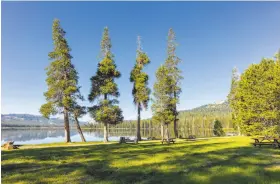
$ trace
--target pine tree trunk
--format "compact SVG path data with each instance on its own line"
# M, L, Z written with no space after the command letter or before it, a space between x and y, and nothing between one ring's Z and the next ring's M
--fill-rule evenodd
M140 125L141 118L140 114L141 112L140 105L139 103L137 109L138 107L138 112L137 127L137 140L140 141L141 141Z
M108 126L106 122L104 125L104 143L107 143L108 141Z
M241 136L241 133L239 123L237 126L238 132L238 136ZM234 120L236 120L236 114L234 112L233 114L234 118L233 116Z
M177 118L175 115L174 126L174 132L175 138L178 138L179 137L178 132L177 123L177 119L175 118Z
M195 135L195 131L194 122L194 115L192 118L192 135Z
M70 135L69 119L68 111L64 106L64 121L65 135L65 142L71 142Z
M170 136L169 135L169 131L168 124L166 124L166 139L169 140Z
M104 126L104 143L107 143L108 141L108 126L107 122L103 122ZM104 100L107 100L107 94L104 94Z
M205 115L203 118L203 136L206 137L205 128L206 130L205 125Z
M149 137L152 137L152 128L151 119L149 122Z
M174 125L174 132L175 138L178 138L179 137L178 133L177 120L177 115L176 114L177 112L176 103L174 109L175 114ZM177 98L176 93L175 91L174 93L174 98L176 99Z
M240 127L238 124L238 136L241 136Z
M79 124L78 118L75 116L74 119L75 117L75 122L77 130L81 138L82 142L86 142L86 140L85 139L82 131Z
M163 142L164 136L164 126L162 122L161 125L161 136Z

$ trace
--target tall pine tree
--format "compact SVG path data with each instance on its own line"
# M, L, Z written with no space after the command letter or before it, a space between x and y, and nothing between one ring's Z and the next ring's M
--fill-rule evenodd
M137 134L136 136L139 142L141 140L140 127L141 116L140 114L142 110L143 109L147 109L149 100L150 89L147 87L148 83L148 75L144 72L142 71L145 65L146 65L150 63L150 61L147 55L142 49L140 37L138 35L137 44L138 44L137 53L136 63L130 75L130 80L133 84L133 88L132 92L134 99L134 104L136 105L138 114L137 123Z
M47 118L51 115L54 115L60 113L64 114L65 142L71 142L70 138L69 117L69 111L74 102L74 95L77 93L78 89L77 85L78 81L78 74L75 69L73 64L71 62L72 57L70 54L71 49L70 48L65 37L66 32L61 28L59 19L56 19L53 21L52 34L54 49L53 51L49 53L49 57L52 61L46 69L47 73L47 77L46 82L48 86L48 90L44 94L45 98L46 96L47 103L42 105L40 109L41 114Z
M166 58L165 65L168 71L168 75L171 76L171 88L173 95L172 94L172 99L170 102L173 107L172 109L174 117L174 133L176 138L180 137L179 136L178 134L177 119L178 121L177 115L178 117L177 105L179 102L179 96L181 92L180 81L183 77L182 78L181 72L178 67L178 65L181 61L181 60L176 54L176 46L177 48L176 38L175 34L172 28L169 29L168 38L167 58L167 60Z
M236 94L238 86L239 81L240 79L240 75L237 68L235 66L232 71L231 87L230 90L228 97L229 104L232 112L232 118L234 125L237 127L239 136L240 134L240 126L236 120L237 114L235 113L238 113L234 110L237 102L236 98Z
M173 100L172 80L170 76L169 75L168 70L165 65L161 65L156 72L156 81L153 88L154 89L153 96L154 96L153 101L152 109L153 113L153 120L161 124L161 133L162 141L166 135L167 140L168 138L169 140L169 134L168 125L173 121L175 117L173 111L173 104L171 103ZM166 130L164 134L164 131L164 127L166 127Z
M104 125L104 142L108 142L108 124L116 124L122 122L123 118L122 111L117 104L119 103L115 98L119 96L118 88L116 82L115 84L115 79L120 77L120 72L116 69L116 65L114 61L114 57L111 51L111 41L109 35L109 31L107 27L105 27L104 30L101 43L101 60L98 65L98 68L95 76L91 77L91 84L92 84L89 96L88 98L90 102L94 102L96 103L93 107L89 108L91 114L95 121Z

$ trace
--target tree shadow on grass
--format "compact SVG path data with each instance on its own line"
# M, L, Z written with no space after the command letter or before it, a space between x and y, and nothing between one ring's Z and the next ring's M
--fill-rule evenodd
M218 146L227 145L229 142L215 143L210 143L194 145L193 143L187 143L182 142L180 143L172 144L168 145L166 144L164 145L152 143L138 144L111 144L105 145L107 144L85 146L65 147L38 148L34 149L26 149L20 150L6 151L2 152L3 156L2 161L19 158L22 157L34 160L42 161L59 160L66 160L69 158L77 157L77 158L93 156L98 157L107 157L113 154L117 154L124 158L136 155L153 155L161 153L176 152L180 151L175 147L179 147L180 150L184 151L184 149L202 149L207 146L211 145L212 146Z
M8 152L2 152L2 179L2 183L15 183L20 181L28 183L46 183L50 182L63 183L114 183L118 184L125 183L183 183L270 183L277 183L280 179L280 170L275 169L279 163L273 155L279 154L279 150L267 149L268 148L261 149L250 147L230 148L221 148L231 143L227 142L213 143L208 142L197 144L183 142L169 145L164 145L152 143L148 143L135 145L125 144L95 145L71 147L42 148L36 149L19 150ZM163 156L162 160L153 162L148 160L159 156ZM4 162L16 159L25 160L19 163ZM217 150L206 151L209 147L216 146ZM117 166L112 164L120 160L124 163ZM180 152L181 155L173 156L174 154ZM52 178L52 180L47 179Z
M277 183L280 179L280 171L268 171L264 169L267 167L272 166L276 163L271 162L257 163L250 160L246 160L250 155L252 148L244 147L245 148L231 149L225 149L218 151L213 151L209 154L217 156L215 159L208 156L208 153L194 154L185 155L181 157L155 164L144 164L140 166L130 166L122 168L113 168L107 165L106 166L102 165L101 168L96 168L89 163L87 174L96 179L97 182L104 182L120 184L123 183L194 183L265 183ZM175 169L170 169L165 171L159 168L167 167L176 165ZM266 155L257 155L255 159L260 160L264 159ZM218 155L222 154L228 154L227 158L219 158ZM241 159L245 157L245 161Z

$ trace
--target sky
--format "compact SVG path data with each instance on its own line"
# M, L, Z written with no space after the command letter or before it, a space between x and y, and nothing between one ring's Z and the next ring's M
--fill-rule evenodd
M136 39L139 34L142 38L143 50L150 56L151 63L144 69L149 75L149 86L152 90L155 79L155 72L160 65L164 63L167 55L167 36L169 28L173 28L176 34L178 45L177 54L182 60L179 66L184 78L181 83L182 91L180 98L179 110L185 110L226 99L230 86L232 68L236 66L242 73L251 63L258 63L264 57L272 57L280 47L280 2L2 2L2 56L1 60L2 68L2 92L1 96L2 114L15 113L39 114L39 108L45 101L43 94L47 89L45 81L46 77L45 69L51 62L48 58L48 53L53 50L52 39L52 23L55 17L59 19L63 28L66 32L66 37L71 48L72 61L78 71L82 94L87 99L90 88L90 77L95 74L99 60L100 44L103 28L108 25L112 44L112 51L115 56L115 61L122 76L116 80L121 94L119 98L121 108L125 119L136 119L137 110L133 103L132 93L132 84L129 80L130 72L135 63L136 51ZM142 112L142 118L148 118L152 116L151 108ZM88 106L93 105L85 100L84 105ZM83 120L91 119L87 114Z

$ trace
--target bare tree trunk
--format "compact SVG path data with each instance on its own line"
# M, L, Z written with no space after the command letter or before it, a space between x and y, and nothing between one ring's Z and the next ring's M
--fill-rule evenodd
M195 131L194 122L194 115L192 118L192 135L195 135Z
M163 142L164 136L164 126L162 122L161 125L161 136Z
M107 122L103 122L104 126L104 138L103 142L106 143L108 142L108 126ZM104 100L107 100L107 94L104 94Z
M65 135L65 142L71 142L70 135L69 119L69 117L68 110L64 107L64 121Z
M138 103L137 109L138 107L138 112L137 127L137 135L136 136L138 141L141 141L141 135L140 130L141 132L140 127L141 115L140 117L141 113L140 115L141 111L140 104Z
M174 125L174 132L175 138L178 138L179 137L178 133L177 120L177 116L175 116Z
M189 137L190 133L189 121L188 124L186 118L187 120L187 116L185 116L185 124L184 122L185 126L186 128L187 126L187 134ZM185 136L185 138L186 138L186 137Z
M169 140L170 136L169 135L169 131L168 124L166 124L166 139Z
M149 137L152 137L152 123L150 119L149 124Z
M78 118L76 116L74 117L77 130L81 138L82 142L86 142L86 140L85 139L82 131L79 124Z
M203 118L203 136L206 137L205 128L206 130L205 125L205 115Z
M237 127L238 131L238 136L242 135L241 134L240 127L238 123ZM235 117L233 117L235 121L236 117L236 114L234 112L233 115Z
M107 143L108 141L108 125L106 122L104 125L104 143Z
M240 127L238 124L237 128L238 126L238 136L241 136Z
M177 121L177 117L176 112L177 114L176 103L174 109L175 114L174 125L174 132L175 138L178 138L179 137L178 132ZM174 97L176 100L176 92L174 92Z

